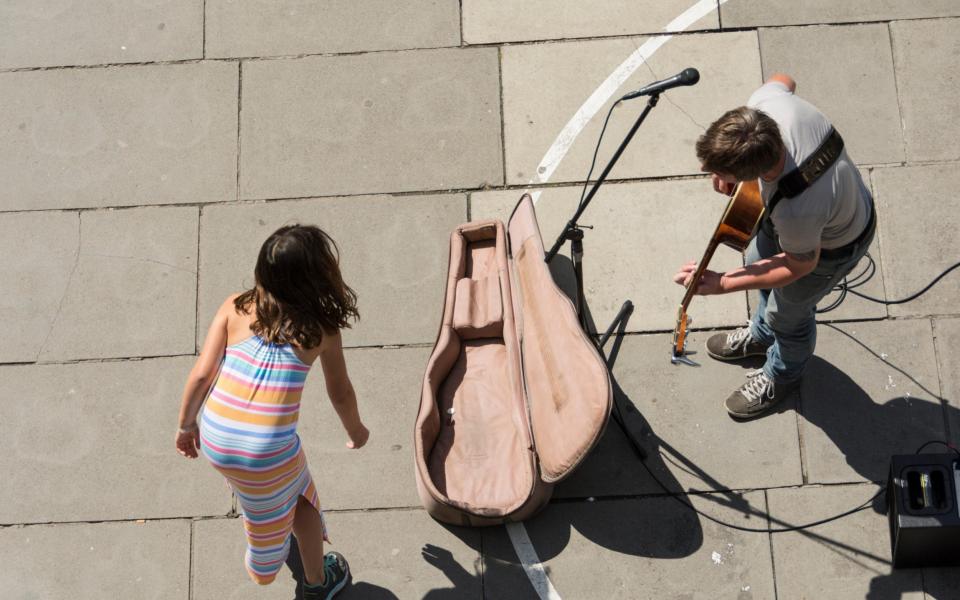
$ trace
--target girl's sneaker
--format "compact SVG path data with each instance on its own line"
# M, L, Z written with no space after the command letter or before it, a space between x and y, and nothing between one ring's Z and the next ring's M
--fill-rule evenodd
M324 568L325 579L323 585L309 585L304 580L303 591L303 600L329 600L345 587L349 579L349 566L345 558L339 552L330 552L325 555Z

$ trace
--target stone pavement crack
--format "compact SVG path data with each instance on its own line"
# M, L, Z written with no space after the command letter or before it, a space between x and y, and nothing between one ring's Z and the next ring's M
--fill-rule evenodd
M74 256L74 262L66 282L63 293L58 303L57 310L41 345L37 352L36 361L39 361L62 312L64 303L79 264L82 245L82 217L80 212L77 212L78 230L77 244Z

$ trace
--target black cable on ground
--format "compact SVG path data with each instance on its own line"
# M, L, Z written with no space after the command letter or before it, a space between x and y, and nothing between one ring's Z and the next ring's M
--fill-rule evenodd
M836 309L843 303L848 293L853 294L869 301L886 305L893 305L907 303L917 298L928 291L948 274L960 266L960 262L955 263L942 272L926 286L919 291L905 298L896 300L890 300L875 298L854 290L862 286L876 274L876 263L868 252L864 257L869 261L864 270L852 278L846 278L832 290L840 293L839 297L826 307L816 310L819 315Z
M670 491L657 477L645 462L641 462L658 486L662 489L673 499L695 513L715 523L728 528L746 532L761 533L776 533L796 531L810 528L840 519L870 507L875 499L885 492L887 488L882 488L873 496L861 505L843 513L813 522L795 526L780 528L756 528L746 527L726 522L703 512L696 508L693 504Z
M781 528L751 528L729 523L707 514L694 507L692 503L671 492L662 482L645 462L641 460L641 463L660 488L679 503L699 515L713 522L725 527L745 532L766 533L776 533L796 531L807 529L840 519L858 512L870 507L877 498L886 492L886 487L882 487L877 493L861 505L839 514L806 524ZM960 450L951 443L940 440L930 440L919 447L915 454L919 454L927 447L932 444L940 444L955 452L960 456Z
M940 444L951 450L960 456L960 451L957 447L950 443L940 440L930 440L925 443L918 448L915 454L919 454L928 446L932 444Z

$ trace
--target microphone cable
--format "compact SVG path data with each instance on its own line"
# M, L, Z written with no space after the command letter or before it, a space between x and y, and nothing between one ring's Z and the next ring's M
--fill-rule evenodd
M578 209L582 206L587 192L589 181L595 167L600 146L610 118L614 109L623 101L623 98L619 98L611 105L605 118L593 155L590 167L582 188L580 200L578 204Z

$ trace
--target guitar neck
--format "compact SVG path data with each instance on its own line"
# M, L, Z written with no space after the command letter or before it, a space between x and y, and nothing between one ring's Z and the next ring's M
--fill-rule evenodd
M705 252L695 271L681 303L681 314L686 311L696 292L696 284L702 276L719 244L715 235L713 236L707 247Z

